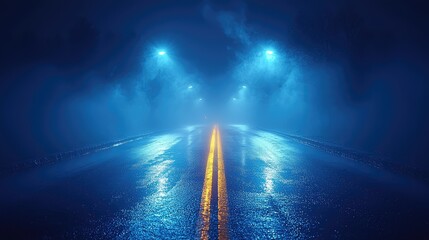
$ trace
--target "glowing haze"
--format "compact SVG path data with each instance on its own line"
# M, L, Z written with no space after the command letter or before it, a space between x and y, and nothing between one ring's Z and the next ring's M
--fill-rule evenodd
M17 2L3 7L1 11L27 11L25 16L15 17L5 12L4 29L0 54L1 66L1 134L3 161L13 161L140 134L147 131L201 124L241 124L287 132L372 152L379 152L425 166L429 166L420 157L427 145L424 140L428 132L427 81L427 29L418 16L425 16L418 6L389 4L389 8L377 1L335 1L327 6L321 3L270 1L264 4L255 1L227 3L216 3L208 1L169 1L162 3L155 1L133 1L119 6L113 2L95 1L91 4L81 1L65 4L59 1L25 9ZM43 17L53 12L63 12L54 23ZM414 10L415 19L402 12L403 8Z

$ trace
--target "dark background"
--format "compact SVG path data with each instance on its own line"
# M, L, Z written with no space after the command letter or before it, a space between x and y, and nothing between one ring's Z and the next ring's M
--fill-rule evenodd
M389 156L389 160L429 170L426 152L428 148L429 120L428 95L429 37L427 9L423 1L215 1L61 1L29 1L17 0L0 2L0 126L1 162L7 164L52 153L140 134L145 131L183 126L196 123L241 123L293 133L373 153ZM274 50L276 61L261 64L265 49ZM170 62L160 63L157 54L158 49L166 49ZM238 107L230 99L238 95ZM189 84L194 86L192 95L187 90ZM248 86L244 93L240 86L244 84Z

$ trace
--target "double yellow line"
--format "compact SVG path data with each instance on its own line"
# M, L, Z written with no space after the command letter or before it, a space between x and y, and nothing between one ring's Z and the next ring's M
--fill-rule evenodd
M215 126L212 131L206 169L202 194L200 211L202 223L201 230L201 239L209 239L210 221L210 214L213 188L214 166L215 154L217 158L217 204L218 210L217 214L218 226L218 239L228 239L227 219L228 215L227 202L227 195L225 171L224 164L221 140L219 130L217 126Z

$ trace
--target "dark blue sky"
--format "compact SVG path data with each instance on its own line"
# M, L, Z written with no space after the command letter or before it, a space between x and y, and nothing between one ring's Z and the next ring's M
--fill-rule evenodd
M220 121L227 122L240 122L290 132L372 152L379 152L395 156L400 160L428 166L423 159L428 132L428 71L429 41L428 20L423 1L159 1L28 1L5 1L0 4L0 26L2 33L0 44L1 141L3 161L8 162L138 134L147 130L181 126L194 123ZM260 54L268 49L275 51L276 59L270 63L260 62ZM169 63L159 63L156 54L159 49L168 51ZM244 84L250 85L246 92L238 89ZM189 85L193 85L192 91L186 90Z

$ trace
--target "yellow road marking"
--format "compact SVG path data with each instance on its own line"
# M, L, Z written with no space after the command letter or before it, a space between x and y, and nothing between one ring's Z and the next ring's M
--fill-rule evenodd
M227 196L226 181L224 163L223 156L222 147L219 130L216 127L217 133L217 146L218 180L218 239L228 239L227 228L227 219L228 215L227 202Z
M202 228L201 231L201 239L208 239L209 235L210 217L210 208L212 192L213 172L213 163L215 150L216 138L216 133L215 129L213 129L211 137L209 153L208 157L203 188L202 194L201 205Z
M202 221L201 232L201 239L209 239L210 217L210 213L212 193L213 177L213 168L215 153L215 149L217 149L217 168L218 166L217 175L217 187L218 199L217 203L218 207L218 239L228 239L227 228L228 209L227 208L227 193L225 172L223 156L222 147L219 130L217 126L215 126L212 132L209 152L208 156L201 201L201 217Z

